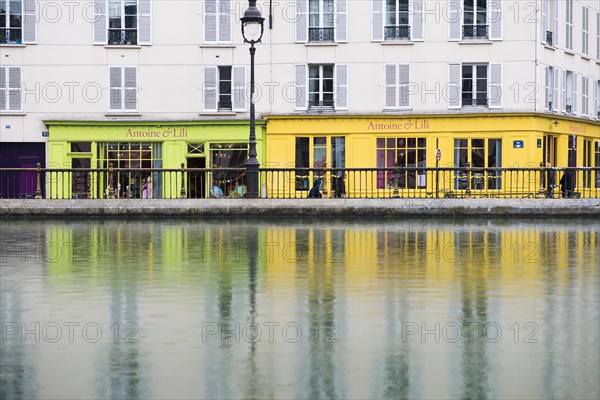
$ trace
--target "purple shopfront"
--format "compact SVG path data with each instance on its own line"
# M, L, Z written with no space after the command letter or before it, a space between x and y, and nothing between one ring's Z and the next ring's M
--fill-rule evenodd
M36 168L38 162L45 168L45 143L10 143L2 142L0 145L0 168ZM0 174L0 198L33 198L35 195L37 180L35 172L24 172L14 171ZM42 185L42 196L44 193L44 185ZM43 183L43 177L39 177Z

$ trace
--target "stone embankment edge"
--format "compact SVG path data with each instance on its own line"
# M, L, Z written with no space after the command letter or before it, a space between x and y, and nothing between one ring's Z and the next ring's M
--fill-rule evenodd
M154 216L172 217L185 216L214 216L297 217L322 217L326 216L339 217L366 216L383 217L458 216L491 217L527 216L558 217L580 216L600 218L600 199L194 199L150 200L139 199L131 200L109 200L105 199L89 200L66 200L0 199L0 218L7 219L33 217L37 218L76 217L108 217L131 216L147 217Z

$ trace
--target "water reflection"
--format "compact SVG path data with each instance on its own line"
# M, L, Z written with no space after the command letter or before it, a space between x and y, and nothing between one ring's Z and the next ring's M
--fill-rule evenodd
M597 221L490 221L460 222L443 220L312 222L308 225L295 221L257 222L223 221L191 222L178 220L155 222L78 222L0 223L1 303L2 340L0 374L2 398L330 398L517 398L600 397L597 375L600 371L599 296L600 234ZM58 325L63 337L55 334Z

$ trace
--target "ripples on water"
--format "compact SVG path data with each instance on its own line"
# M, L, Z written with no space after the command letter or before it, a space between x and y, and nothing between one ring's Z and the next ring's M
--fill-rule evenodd
M307 222L296 222L166 221L0 222L0 256L2 341L0 371L0 398L311 398L600 398L599 294L600 236L598 220L550 221L486 221L460 222L441 220Z

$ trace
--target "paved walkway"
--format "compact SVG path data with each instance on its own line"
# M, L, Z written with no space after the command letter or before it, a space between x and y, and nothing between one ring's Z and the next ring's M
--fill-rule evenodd
M8 219L27 217L55 217L150 216L250 216L271 217L290 216L294 217L311 216L327 217L358 216L404 217L427 216L459 216L498 217L515 215L524 216L545 216L552 217L587 216L600 219L600 199L254 199L229 199L129 200L36 200L0 199L0 218Z

